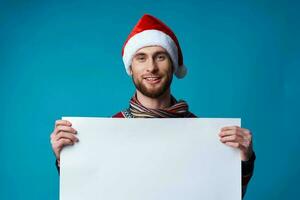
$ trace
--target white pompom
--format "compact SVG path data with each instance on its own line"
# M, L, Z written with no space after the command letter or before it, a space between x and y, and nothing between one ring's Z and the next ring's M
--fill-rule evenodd
M187 68L183 65L181 66L179 66L176 71L175 74L175 76L179 79L180 79L184 78L187 73Z

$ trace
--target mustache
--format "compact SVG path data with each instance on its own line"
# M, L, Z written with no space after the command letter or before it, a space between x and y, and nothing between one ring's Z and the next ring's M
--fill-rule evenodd
M161 74L155 73L150 73L142 75L142 78L153 77L160 78L163 76Z

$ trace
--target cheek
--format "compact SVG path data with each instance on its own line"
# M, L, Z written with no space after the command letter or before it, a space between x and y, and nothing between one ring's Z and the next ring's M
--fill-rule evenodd
M138 70L133 68L132 70L131 68L131 75L137 77L142 73Z
M131 74L133 74L138 75L143 73L144 68L145 68L143 64L139 63L133 61L131 66L130 68Z
M174 71L172 64L173 63L168 63L170 62L166 63L165 64L163 68L163 73L165 74L172 75L173 73L173 69Z
M161 64L161 68L162 68L164 72L172 73L173 71L173 65L171 61L171 60L168 59L166 60L162 63Z
M137 81L141 81L141 77L142 73L139 71L133 68L131 71L132 78Z

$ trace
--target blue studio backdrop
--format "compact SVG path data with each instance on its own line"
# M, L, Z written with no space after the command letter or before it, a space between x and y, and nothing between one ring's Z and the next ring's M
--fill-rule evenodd
M180 80L174 78L172 92L176 98L185 100L189 103L191 111L201 117L242 117L242 126L251 130L254 138L254 146L257 156L255 173L247 191L246 200L270 200L295 199L299 194L300 162L298 158L300 151L299 110L300 26L299 1L276 0L180 1L139 1L135 0L123 1L68 1L9 0L0 2L0 140L0 200L7 200L48 200L59 199L59 177L54 165L55 159L51 149L49 138L54 126L54 121L62 116L103 116L108 117L127 107L134 90L131 78L126 75L121 57L121 48L127 36L139 18L146 12L156 16L165 22L174 30L181 44L188 73L187 78Z

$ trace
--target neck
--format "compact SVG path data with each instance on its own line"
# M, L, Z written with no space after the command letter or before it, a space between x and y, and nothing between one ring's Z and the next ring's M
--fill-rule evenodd
M170 89L168 89L164 94L159 97L155 98L148 97L144 95L139 91L137 90L136 92L138 101L144 106L147 108L154 109L163 109L171 106L171 96Z

